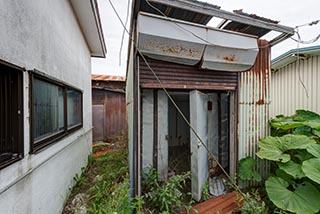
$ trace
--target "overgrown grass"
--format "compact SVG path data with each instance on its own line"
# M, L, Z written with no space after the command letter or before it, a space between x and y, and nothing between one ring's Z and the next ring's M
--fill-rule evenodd
M89 158L88 166L84 169L81 176L76 175L75 179L76 183L67 202L66 206L63 212L64 214L75 213L79 213L79 210L85 210L89 213L100 214L121 213L125 214L130 212L129 203L129 185L128 174L127 153L125 149L118 149L117 151L108 153L99 157Z

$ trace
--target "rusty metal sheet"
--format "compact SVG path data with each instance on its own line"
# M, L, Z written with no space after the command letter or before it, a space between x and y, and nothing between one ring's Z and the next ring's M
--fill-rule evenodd
M105 116L106 120L105 125L105 134L107 139L111 139L117 134L127 129L126 112L125 94L116 93L112 92L106 92L105 103Z
M239 91L239 142L239 159L247 156L256 157L255 155L258 148L259 139L266 137L269 133L268 121L269 117L270 93L270 49L266 40L259 41L260 50L254 66L250 71L241 73ZM260 160L257 168L264 176L270 167Z
M112 92L112 91L94 89L92 94L93 102L92 110L93 114L93 135L94 141L98 141L103 140L103 141L112 139L115 135L127 130L126 111L125 94L123 93Z
M116 81L123 82L125 81L125 77L121 76L116 76L106 75L92 74L91 76L91 80L107 81Z
M149 0L150 3L161 11L168 17L174 18L191 22L196 23L203 24L205 25L211 20L212 16L207 15L191 11L187 11L183 9L169 6L157 3L157 1L155 0ZM141 1L141 9L139 10L146 12L153 13L156 11L148 5L145 1ZM202 5L214 8L220 9L220 7L215 5L210 4L206 2L203 2L197 1L198 4L202 4Z
M157 81L153 74L142 59L140 59L139 67L140 75L140 83L141 87L146 88L160 88L163 86L167 88L176 89L188 89L229 90L236 90L238 81L238 73L234 72L208 71L195 67L188 66L165 62L157 60L148 59L148 62L159 78L163 84L161 84Z
M138 46L141 52L150 58L187 65L195 65L200 63L202 68L211 70L230 71L246 71L252 67L258 52L257 37L250 36L229 31L221 30L217 28L209 28L205 26L191 24L187 22L183 22L145 13L140 13L138 17Z
M104 116L103 118L104 112L104 105L100 105L102 104L98 105L92 105L92 111L93 135L93 142L99 141L103 141L104 139Z

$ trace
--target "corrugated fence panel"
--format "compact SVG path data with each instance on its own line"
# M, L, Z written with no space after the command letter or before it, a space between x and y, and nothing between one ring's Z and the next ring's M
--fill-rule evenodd
M126 98L124 93L118 92L113 92L108 90L98 89L92 89L92 103L95 107L95 105L103 105L104 111L98 108L93 108L93 114L95 118L94 130L93 131L94 137L93 135L94 140L106 140L113 139L114 135L118 134L122 131L127 132L126 107ZM99 117L103 117L102 123L99 119ZM101 122L96 122L99 120ZM103 135L103 137L100 136Z
M109 139L114 137L114 135L118 134L122 131L126 131L127 128L126 113L125 93L106 92L105 105L105 119L106 117L105 128L106 138Z
M254 66L250 71L241 73L240 77L239 96L239 127L238 131L239 137L239 159L249 156L254 157L258 148L258 143L259 139L264 138L269 132L268 123L269 115L270 93L269 95L270 79L270 51L267 41L261 40L259 42L260 50ZM258 165L258 169L265 177L265 173L269 170L267 165L261 161Z
M194 66L188 66L165 62L156 60L148 59L148 62L161 81L163 86L166 88L179 89L198 89L221 90L234 90L237 88L238 76L237 72L231 72L213 71L201 69ZM156 79L153 74L142 59L140 58L139 68L140 72L140 83L141 87L146 88L161 88L161 86Z
M270 116L274 117L279 114L288 115L294 114L296 109L307 109L315 112L320 113L320 97L318 92L320 91L320 86L319 82L320 76L320 56L312 56L305 59L301 59L286 66L281 68L272 74L271 83L271 93L272 100L270 108Z

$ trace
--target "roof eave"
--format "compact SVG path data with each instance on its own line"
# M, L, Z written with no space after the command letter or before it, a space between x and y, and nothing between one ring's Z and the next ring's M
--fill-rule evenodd
M299 57L295 56L298 54L299 55L303 54L308 55L320 55L320 46L311 46L313 47L309 47L294 49L288 51L272 60L271 63L271 68L276 70L285 66L297 60ZM301 56L300 58L302 58Z
M70 1L79 24L87 43L92 57L98 57L105 58L107 50L106 51L106 46L104 38L99 12L97 0L70 0Z
M271 47L275 45L294 35L294 28L264 21L240 14L234 13L217 8L215 8L204 5L197 4L196 2L192 2L183 0L149 0L150 2L159 3L165 5L169 5L169 6L183 9L215 17L220 18L225 20L229 20L238 22L252 26L270 30L271 31L275 31L281 33L280 36L273 39L269 42Z

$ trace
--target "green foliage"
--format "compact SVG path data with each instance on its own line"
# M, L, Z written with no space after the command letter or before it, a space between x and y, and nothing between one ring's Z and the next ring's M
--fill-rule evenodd
M145 203L144 200L143 196L136 196L133 200L131 204L131 208L134 212L135 210L135 214L143 214L143 210L142 210Z
M202 193L200 202L201 201L205 201L209 199L210 198L209 187L208 181L206 181L202 189Z
M297 110L296 114L288 117L281 115L269 121L272 128L272 134L276 136L261 139L259 143L259 151L256 153L259 158L271 161L275 169L275 174L269 177L265 183L267 193L270 200L280 209L276 213L286 213L287 211L300 214L317 213L320 209L320 138L320 115L310 111L302 110Z
M245 158L244 158L239 161L239 165L238 174L239 178L243 180L252 180L260 182L261 181L261 177L259 173L254 170L255 165L256 167L257 161L251 157L247 157Z
M82 169L81 175L76 175L74 179L76 183L72 191L64 213L75 213L71 203L75 195L81 194L85 194L83 205L89 214L106 214L115 213L122 214L131 213L131 208L129 205L129 181L128 177L127 154L126 150L121 149L118 151L109 153L99 157L88 156L88 164L86 168Z
M245 196L246 197L240 197L238 203L243 204L241 207L241 213L244 214L266 214L268 213L268 209L264 201L261 200L261 197L258 190L256 189L250 193L246 193Z
M270 137L270 136L264 139L261 139L259 143L259 151L257 152L257 156L262 159L264 159L286 163L287 162L291 159L289 152L290 150L301 149L306 149L308 150L310 146L316 144L316 141L310 137L304 135L300 135L289 134L279 137Z
M274 177L272 176L267 179L266 184L266 189L269 197L272 202L279 208L292 212L300 214L317 213L320 209L320 193L315 186L308 182L304 182L300 184L296 184L293 186L283 179L279 177Z
M186 180L190 178L190 172L179 175L176 175L164 181L160 181L158 172L154 168L150 167L147 174L143 175L143 184L147 193L145 197L147 204L151 205L153 209L155 209L161 213L173 213L174 209L185 205L182 200L182 193L184 190L184 185L186 184Z

